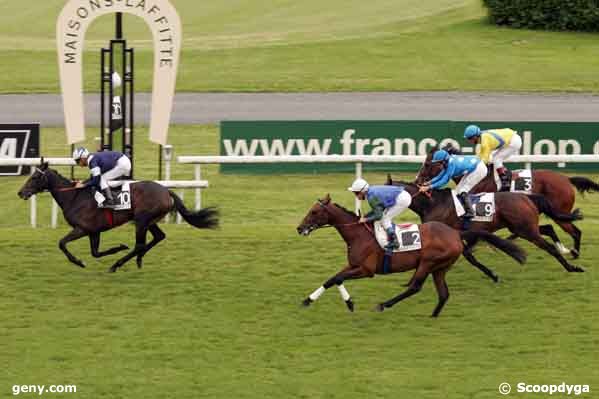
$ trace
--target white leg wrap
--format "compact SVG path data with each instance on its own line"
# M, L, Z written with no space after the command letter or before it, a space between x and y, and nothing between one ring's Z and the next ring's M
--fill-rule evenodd
M339 285L337 287L344 301L346 301L350 299L350 295L346 289L343 284Z
M313 301L317 300L320 296L324 293L325 289L323 286L321 286L311 294L310 293L309 298Z
M555 244L557 248L561 253L562 254L569 254L570 252L570 250L564 246L561 242L558 242Z

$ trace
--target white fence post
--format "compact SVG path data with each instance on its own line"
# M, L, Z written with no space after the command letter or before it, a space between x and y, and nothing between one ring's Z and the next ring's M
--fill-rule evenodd
M57 226L57 222L58 206L57 202L52 197L52 202L51 221L51 226L52 228L56 228Z
M31 226L36 229L37 215L37 202L36 195L32 195L30 199L30 218ZM30 174L32 175L36 172L36 167L32 165L30 168Z
M355 179L362 178L362 164L363 163L359 162L355 164ZM361 202L357 197L355 200L355 211L356 215L360 215L361 211Z
M199 187L195 189L195 210L198 211L201 209L201 187L200 189ZM195 174L194 179L197 181L201 180L201 165L196 163L195 168Z
M181 224L182 222L182 218L180 213L177 213L176 222L177 224ZM179 193L179 195L182 201L184 200L184 190L180 190Z

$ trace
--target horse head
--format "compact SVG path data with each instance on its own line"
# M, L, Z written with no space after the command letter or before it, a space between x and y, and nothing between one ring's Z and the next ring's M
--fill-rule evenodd
M35 172L32 174L19 191L18 194L19 197L25 200L29 199L31 196L46 190L49 188L49 183L48 174L51 173L47 162L43 162L40 167L36 168Z
M307 236L313 231L325 225L330 224L332 215L327 209L331 202L331 198L329 194L327 194L324 199L318 199L314 205L310 209L300 224L297 228L298 234Z
M433 155L439 148L436 144L428 153L422 165L417 174L415 181L416 184L420 185L430 180L440 172L440 165L432 163L432 159Z

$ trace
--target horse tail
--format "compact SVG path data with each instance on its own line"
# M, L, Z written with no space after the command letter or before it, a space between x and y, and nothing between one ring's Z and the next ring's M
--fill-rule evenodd
M536 194L527 195L533 202L537 208L540 213L543 213L555 221L571 222L584 219L580 209L576 209L571 213L561 213L554 209L550 201L545 198L544 196Z
M579 193L583 194L586 192L599 192L599 185L591 180L585 177L579 176L569 178L571 184L575 186Z
M460 231L461 239L465 241L467 245L471 246L475 244L478 240L482 240L503 252L517 261L518 263L522 264L526 261L527 253L514 243L487 232L467 230L468 231Z
M193 213L187 209L180 197L173 192L169 190L169 194L173 200L176 211L181 214L181 215L186 222L197 228L215 228L219 225L218 214L218 210L214 208L205 208Z

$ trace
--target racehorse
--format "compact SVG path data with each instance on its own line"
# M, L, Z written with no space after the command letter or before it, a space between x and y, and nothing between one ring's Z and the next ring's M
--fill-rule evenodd
M553 171L547 170L532 170L532 192L546 197L557 211L561 213L568 213L572 212L575 200L575 193L574 186L581 193L599 191L599 185L585 177L569 177ZM556 244L562 253L570 252L574 258L578 258L580 254L580 247L582 232L572 223L568 221L554 221L574 239L574 248L568 251L557 238ZM439 147L435 147L430 151L417 176L416 183L421 184L428 181L440 171L440 165L431 162L432 155ZM495 182L493 166L490 164L488 176L472 189L471 193L493 192L497 191L497 186ZM443 148L451 154L460 154L460 151L449 145Z
M570 264L557 249L554 245L544 239L542 235L557 239L555 232L551 225L539 226L539 213L543 213L556 222L582 220L582 215L577 208L572 214L562 214L553 209L552 204L543 196L534 194L530 195L508 192L496 192L495 197L495 205L496 211L492 221L488 222L471 222L467 228L471 230L493 232L505 228L509 229L515 236L524 238L550 254L557 259L568 272L584 272L582 268ZM413 196L410 209L419 215L422 222L437 221L445 223L454 228L461 230L464 226L464 222L456 213L452 194L450 189L432 190L429 195L419 193L418 184L399 181L393 181L388 177L387 184L401 185Z
M521 263L525 262L526 254L516 245L484 231L458 231L442 223L436 222L420 224L421 249L405 252L395 252L391 257L388 273L393 273L416 269L406 291L391 299L376 306L376 310L381 311L420 291L428 275L432 273L438 296L438 302L431 316L437 318L449 296L445 275L449 269L472 242L483 240L502 251ZM349 310L354 311L354 304L343 284L345 280L358 279L386 273L383 264L385 252L380 246L374 236L371 224L359 223L359 216L332 202L328 194L323 200L318 200L310 209L297 229L298 233L306 236L316 229L329 225L335 228L344 240L347 246L348 265L328 280L318 289L301 303L307 307L327 289L336 284Z
M59 241L59 246L70 262L84 268L85 264L67 250L66 244L85 236L89 237L92 256L98 258L129 249L124 244L104 251L99 251L100 237L101 232L109 230L130 221L136 224L136 244L134 249L115 263L108 271L114 272L130 259L136 256L137 265L141 269L143 256L153 247L166 237L157 224L168 212L176 209L186 222L197 228L214 228L218 226L218 212L213 208L206 208L196 212L190 212L175 193L152 181L142 181L130 184L132 210L113 211L99 208L89 189L74 189L75 183L62 176L55 170L48 168L48 163L43 163L25 183L18 193L19 197L26 200L33 195L48 190L62 209L65 219L74 228ZM154 238L146 245L146 236L148 229Z

